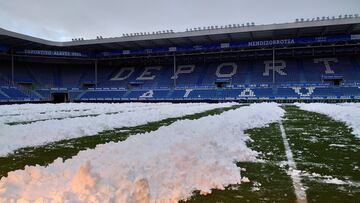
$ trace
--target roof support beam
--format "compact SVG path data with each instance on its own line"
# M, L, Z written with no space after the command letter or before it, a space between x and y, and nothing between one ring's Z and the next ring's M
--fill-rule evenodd
M254 41L254 37L253 32L250 31L249 33L251 41Z
M326 26L322 29L321 34L323 37L328 31L328 26Z
M143 47L135 41L130 42L133 44L138 48L145 48Z
M300 37L301 33L300 34L300 29L298 27L296 30L296 36L297 38Z
M207 35L205 36L210 43L214 43L214 41L209 37L211 36Z
M353 30L355 26L353 23L351 26L350 24L346 31L347 34L350 34Z
M169 38L167 38L166 41L168 41L169 44L171 44L171 46L176 47L177 45Z
M272 34L272 39L275 39L276 33L277 35L276 30L273 30L271 36Z
M191 45L195 45L194 41L192 40L188 37L186 37L187 41L190 42Z
M152 46L157 47L160 45L156 43L155 44L154 40L148 40L146 41L152 44Z
M24 47L29 45L33 45L35 43L28 41L30 42L25 42L21 44L18 44L11 46L11 48L16 49L20 47Z
M232 36L229 34L225 35L229 38L229 41L234 41Z

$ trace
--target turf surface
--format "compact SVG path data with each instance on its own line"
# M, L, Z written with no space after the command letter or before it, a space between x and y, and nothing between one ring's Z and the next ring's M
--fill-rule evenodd
M282 164L286 159L284 146L280 134L279 126L276 122L264 128L258 128L247 130L246 132L253 141L247 143L250 148L260 153L258 157L262 161L258 163L241 162L236 164L247 171L241 171L241 176L249 178L250 182L237 185L232 185L223 190L215 190L210 194L206 196L202 196L197 191L191 199L185 202L242 202L295 202L295 196L292 184L291 179L286 173L286 167Z
M222 112L242 107L239 105L235 105L230 107L214 109L190 115L180 117L170 118L155 122L151 122L143 125L132 127L125 127L108 131L105 131L93 136L88 136L49 143L45 145L33 147L28 147L19 149L10 154L5 157L0 157L0 178L6 176L8 172L24 168L27 165L31 166L34 165L47 165L58 158L68 159L76 155L83 150L95 148L97 144L104 144L110 142L118 142L123 141L130 136L135 134L148 132L156 130L162 126L167 126L175 122L175 121L188 119L192 120L211 115L221 114Z
M344 123L334 120L324 115L317 113L300 110L297 106L285 106L286 114L283 122L294 156L298 169L302 171L303 184L307 187L307 194L308 202L360 202L360 141L351 133L351 129L347 127Z
M356 138L345 124L321 114L301 110L297 107L290 105L282 106L286 112L283 123L290 147L297 165L297 169L301 171L302 182L306 189L307 198L308 202L360 202L360 140ZM288 167L283 143L278 123L273 123L266 127L246 130L252 140L246 144L252 149L259 152L258 159L262 161L255 163L236 163L242 169L241 176L249 178L250 182L245 182L238 185L231 185L222 190L213 190L211 194L205 196L195 192L191 199L185 202L296 202L292 181L287 172ZM6 157L0 157L0 177L6 176L7 172L22 168L26 165L46 165L58 158L68 159L76 155L79 151L94 148L99 144L122 141L131 135L153 131L162 126L167 126L178 120L189 119L198 119L205 116L218 114L231 109L239 108L239 106L216 109L183 117L171 118L134 127L128 127L106 131L94 136L89 136L51 143L42 146L23 148L16 151Z
M312 112L304 111L295 106L290 105L282 106L286 112L283 123L290 147L297 165L297 169L301 171L302 182L305 187L308 202L336 202L340 203L347 202L360 202L360 140L355 137L344 123L334 120L324 115ZM264 162L260 163L237 163L238 166L247 170L241 172L242 177L248 177L251 182L237 185L232 185L223 190L215 190L210 194L206 196L201 195L196 191L191 199L185 202L296 202L293 185L290 177L287 173L287 166L284 146L279 128L279 124L273 123L267 127L248 130L247 132L253 141L248 143L248 147L259 152L258 158Z

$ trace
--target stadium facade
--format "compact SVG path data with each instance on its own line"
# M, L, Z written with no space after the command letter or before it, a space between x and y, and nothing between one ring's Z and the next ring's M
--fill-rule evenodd
M92 40L74 39L70 42L54 42L0 29L0 103L25 102L71 101L270 101L297 101L301 100L314 101L347 101L360 99L360 17L351 15L340 18L325 18L309 20L301 20L291 23L264 25L229 25L220 27L214 26L190 29L184 32L165 31L153 33L145 33L125 34L121 37L109 38L98 37Z

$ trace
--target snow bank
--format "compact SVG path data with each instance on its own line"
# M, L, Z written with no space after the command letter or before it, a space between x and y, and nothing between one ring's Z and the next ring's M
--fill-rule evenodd
M77 156L63 162L59 159L46 167L37 166L29 167L9 173L7 178L0 179L0 202L7 202L19 200L51 202L119 202L123 203L130 202L176 202L181 199L189 198L194 190L200 190L202 194L210 193L212 188L223 189L226 185L241 183L240 168L236 167L235 161L255 161L257 153L247 148L245 141L249 139L244 133L245 129L265 126L269 123L279 121L285 112L275 104L267 104L263 103L225 112L220 115L204 117L195 121L187 120L178 121L169 126L163 127L154 132L132 136L123 142L100 145L94 149L80 152Z
M13 115L20 114L24 115L30 112L33 113L38 113L43 112L45 113L50 112L69 111L74 110L78 110L91 109L96 107L98 105L95 103L65 103L67 104L61 103L63 104L20 104L2 105L0 106L0 110L1 114L0 115ZM102 106L107 104L101 104ZM106 105L110 105L112 104L108 104Z
M142 104L143 107L130 104L113 104L113 110L123 111L122 113L109 115L105 113L95 117L86 117L68 118L61 120L49 120L37 122L25 125L15 125L11 126L0 123L0 156L4 155L17 149L23 147L41 145L50 142L90 135L95 135L102 131L109 130L116 128L135 126L145 124L149 122L158 121L166 118L182 116L197 113L216 108L225 107L233 105L232 103L214 104L160 104ZM96 104L96 108L101 109L105 112L108 110L108 104ZM31 112L31 108L26 110Z
M2 116L0 116L0 123L24 122L40 120L45 120L66 118L70 117L81 116L119 112L123 110L133 111L139 108L148 108L154 106L153 104L137 103L131 103L113 104L109 103L99 104L88 103L78 104L70 103L68 104L44 104L34 105L26 104L24 108L20 105L8 105L7 108L1 108L4 106L0 106L0 110ZM169 103L161 103L157 106L167 106L172 105Z
M319 113L324 114L334 119L345 123L350 127L352 128L353 132L353 133L356 137L360 138L360 105L358 104L325 104L317 103L309 104L297 103L296 105L302 109L307 111L311 111Z

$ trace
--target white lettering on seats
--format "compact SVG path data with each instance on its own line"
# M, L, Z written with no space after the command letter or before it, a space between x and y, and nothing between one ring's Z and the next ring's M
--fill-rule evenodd
M139 97L141 98L152 98L154 93L153 90L148 90L150 91L146 92Z
M190 95L189 94L194 90L192 89L186 89L185 92L184 96L182 97L186 98Z
M216 74L217 77L222 78L227 77L231 77L236 74L238 66L236 65L238 64L232 63L223 63L221 64L217 67ZM226 66L230 66L232 67L232 71L229 73L221 73L221 69Z
M156 66L154 67L146 67L144 71L136 80L153 80L155 77L156 76L151 74L153 73L149 70L157 70L157 71L161 70L162 67L160 66Z
M254 91L249 88L247 88L241 92L239 96L242 97L255 97L256 96L254 92Z
M303 88L299 87L294 87L292 88L295 92L296 93L301 96L306 97L311 96L313 93L315 89L315 87L305 87L305 89L309 92L305 93L303 93L299 91Z
M188 74L193 72L195 68L195 65L179 65L177 68L177 69L174 76L171 77L171 79L177 79L180 73L181 74Z
M134 71L134 67L124 67L126 68L122 68L114 77L109 80L113 81L121 81L129 78ZM126 71L130 71L126 74L128 75L123 75L124 71L125 73Z
M286 67L286 62L283 60L277 60L276 60L274 65L273 62L274 61L264 61L265 66L265 70L263 74L263 76L269 76L270 74L270 70L274 70L274 72L276 72L280 75L284 76L288 74L284 72L284 70Z
M338 59L336 58L317 58L319 59L314 59L314 63L320 63L320 62L324 63L326 69L325 70L325 74L333 74L335 73L334 70L331 69L330 62L338 63Z

